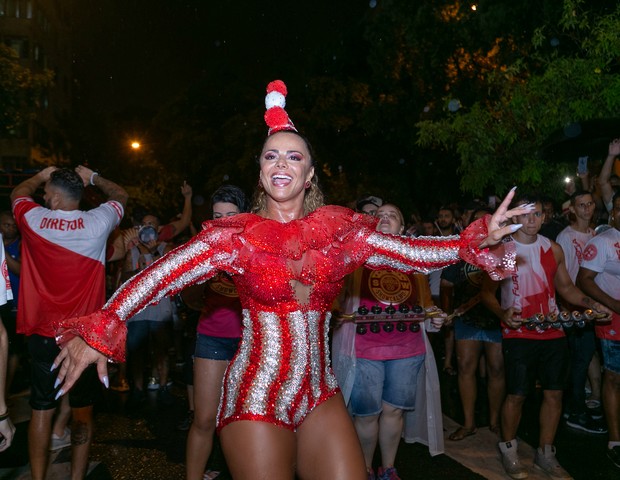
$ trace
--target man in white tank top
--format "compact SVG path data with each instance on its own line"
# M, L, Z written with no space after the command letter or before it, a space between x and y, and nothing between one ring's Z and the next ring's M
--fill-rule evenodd
M527 328L527 321L537 314L557 315L559 310L556 300L556 291L566 300L577 306L599 310L609 313L608 309L585 295L572 282L566 268L562 248L555 242L538 234L544 221L543 207L539 198L531 195L519 195L512 205L534 204L534 210L527 214L515 217L515 223L523 224L521 228L512 235L517 251L516 272L512 277L496 283L487 277L483 283L482 298L485 305L500 318L502 323L503 347L505 362L507 396L502 407L501 418L501 441L499 445L505 470L512 479L523 479L528 477L528 470L519 462L516 437L523 406L527 396L533 389L536 380L540 381L543 391L543 399L541 404L539 445L535 458L535 465L554 478L572 478L568 472L561 467L555 456L554 440L562 411L562 394L566 385L569 363L568 345L563 329L541 325ZM495 296L497 287L501 287L501 304Z

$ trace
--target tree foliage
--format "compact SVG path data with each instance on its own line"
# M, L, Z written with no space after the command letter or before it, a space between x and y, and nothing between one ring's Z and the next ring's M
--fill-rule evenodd
M620 55L620 5L610 12L586 11L583 0L565 0L561 17L557 22L542 26L535 31L529 45L524 45L526 55L485 74L481 80L488 93L486 97L465 105L458 112L450 113L446 108L440 118L419 122L418 142L421 146L438 148L458 154L462 190L480 194L490 188L501 192L515 184L529 186L548 193L556 193L560 183L551 181L564 171L562 166L549 161L540 152L546 140L554 132L591 119L616 117L620 106L620 77L618 70Z
M34 73L28 68L20 64L19 58L14 50L0 43L0 133L5 134L21 130L33 116L41 94L44 89L52 84L53 75L51 71L45 71L41 73Z

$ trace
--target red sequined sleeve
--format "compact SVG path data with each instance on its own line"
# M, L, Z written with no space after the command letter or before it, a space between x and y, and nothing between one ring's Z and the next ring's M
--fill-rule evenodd
M102 309L88 316L63 320L56 328L56 342L61 346L76 335L82 337L89 345L115 361L121 362L125 360L126 319L136 314L150 304L158 302L165 296L175 294L191 284L201 283L212 277L221 269L234 274L232 264L235 257L231 232L223 231L219 229L207 229L185 244L176 248L124 283L110 299Z
M488 235L487 225L490 215L474 222L459 235L436 237L419 237L415 238L392 235L375 232L368 236L367 242L374 248L374 252L366 261L366 267L380 269L389 268L402 271L406 273L414 271L426 273L436 270L457 262L462 259L486 271L494 280L499 280L510 275L515 270L515 249L512 241L507 240L490 248L481 249L477 247Z

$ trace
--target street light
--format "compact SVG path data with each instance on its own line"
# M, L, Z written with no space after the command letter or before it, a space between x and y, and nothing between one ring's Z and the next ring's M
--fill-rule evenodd
M140 149L141 145L140 142L136 141L134 141L131 143L131 147L133 150L137 150Z

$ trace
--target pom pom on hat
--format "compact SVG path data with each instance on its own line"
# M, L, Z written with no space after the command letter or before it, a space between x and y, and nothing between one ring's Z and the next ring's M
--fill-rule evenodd
M286 104L287 87L282 80L276 80L269 83L267 87L267 93L265 100L266 111L264 117L266 123L269 128L268 135L281 131L289 131L298 132L284 108Z

